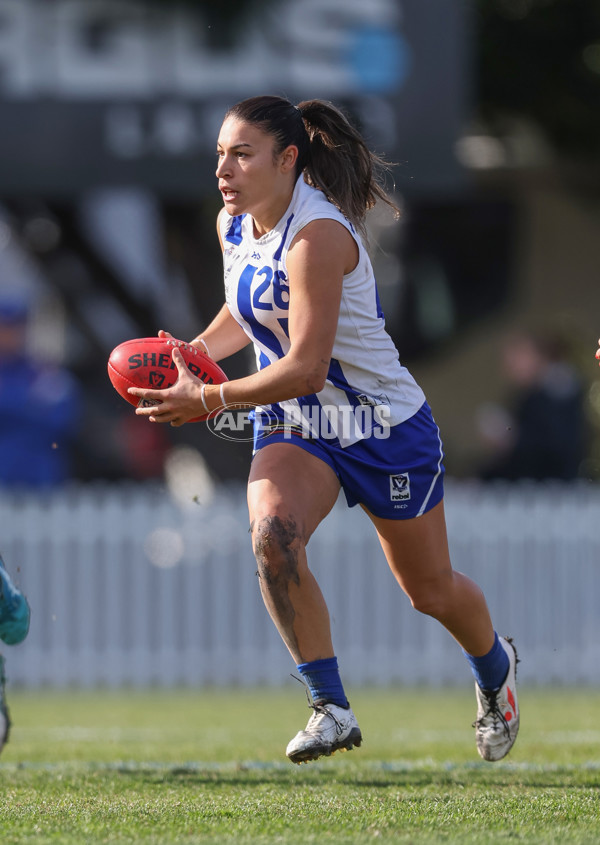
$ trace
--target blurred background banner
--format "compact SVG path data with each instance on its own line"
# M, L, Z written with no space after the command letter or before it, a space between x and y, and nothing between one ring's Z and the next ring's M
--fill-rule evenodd
M433 0L372 0L368 4L358 0L286 0L223 4L137 0L1 0L0 5L1 124L11 129L0 136L0 158L11 165L0 170L0 192L30 191L55 196L73 196L99 186L139 183L162 194L189 198L214 188L212 165L215 140L224 110L238 99L276 89L295 101L317 96L345 104L363 124L366 134L392 158L405 162L404 190L423 192L456 185L461 171L451 151L465 117L467 78L466 14L462 4Z

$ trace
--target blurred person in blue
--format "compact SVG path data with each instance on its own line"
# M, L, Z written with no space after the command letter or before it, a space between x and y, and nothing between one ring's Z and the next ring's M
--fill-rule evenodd
M67 480L70 474L70 448L78 429L80 410L79 387L74 377L64 368L32 359L27 347L27 328L30 311L28 300L22 296L5 294L0 299L0 407L0 485L45 488L54 487Z
M5 568L2 558L0 556L0 638L6 645L16 645L24 640L29 630L30 618L30 607L24 595L14 584ZM5 683L4 658L0 654L0 752L8 740L10 727L10 720L5 693Z

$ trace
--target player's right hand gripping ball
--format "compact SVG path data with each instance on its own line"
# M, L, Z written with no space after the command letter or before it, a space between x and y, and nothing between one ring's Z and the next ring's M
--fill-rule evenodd
M188 368L192 374L207 384L219 384L228 380L226 374L216 362L202 351L191 345L173 338L149 337L128 340L120 344L111 352L108 362L108 375L115 390L129 403L136 406L142 406L156 403L145 400L128 393L128 388L135 387L158 389L165 389L174 385L178 377L178 371L172 357L173 348L177 347L181 353ZM189 421L194 422L206 420L209 415L205 414Z

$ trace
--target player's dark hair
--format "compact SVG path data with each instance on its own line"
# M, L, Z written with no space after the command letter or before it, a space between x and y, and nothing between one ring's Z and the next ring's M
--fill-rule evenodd
M364 234L366 213L380 198L399 215L399 209L387 194L383 184L383 174L390 169L389 163L369 150L361 135L335 105L322 100L306 100L295 106L287 99L276 96L266 95L247 99L231 107L225 115L259 127L275 139L274 154L277 155L289 145L295 145L298 149L296 176L304 172L307 183L323 191L329 200Z

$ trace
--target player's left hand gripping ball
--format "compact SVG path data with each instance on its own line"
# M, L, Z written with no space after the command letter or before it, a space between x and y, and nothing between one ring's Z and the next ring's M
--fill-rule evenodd
M175 346L179 349L190 372L206 384L219 384L228 380L226 374L214 360L197 348L174 338L150 337L129 340L122 343L111 352L108 362L108 375L115 390L129 403L137 407L150 404L148 400L141 399L127 392L130 387L150 388L157 390L167 389L177 383L178 371L171 355ZM206 420L209 415L205 414L189 421L194 422Z

